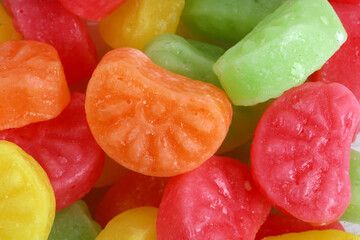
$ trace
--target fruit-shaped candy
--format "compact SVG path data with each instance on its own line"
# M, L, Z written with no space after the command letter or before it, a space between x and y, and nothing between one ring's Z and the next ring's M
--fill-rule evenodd
M354 234L341 231L337 230L326 230L324 231L311 231L300 233L293 233L285 234L280 236L268 237L261 239L264 240L316 240L360 240L360 236Z
M9 16L4 8L0 1L0 43L11 40L18 40L22 39L22 37L14 28L11 17Z
M113 218L108 224L105 229L101 231L96 240L127 240L131 239L142 240L157 240L156 227L156 221L158 209L153 207L142 207L131 209L120 214Z
M0 139L8 140L17 144L36 159L44 169L49 177L56 196L56 209L59 210L70 205L85 195L93 187L100 175L102 170L104 159L104 153L97 144L92 135L87 124L85 113L85 94L73 93L70 103L60 115L52 120L31 124L25 127L0 131Z
M327 0L292 0L285 2L276 10L261 21L249 34L233 47L226 52L214 65L214 69L233 104L238 105L252 105L278 97L285 91L304 82L310 74L319 69L339 48L345 42L347 35L337 15Z
M171 178L165 189L163 197L160 204L157 222L157 232L159 240L176 240L180 239L185 240L195 239L199 240L212 239L254 239L257 231L265 220L270 210L270 205L257 189L252 179L249 167L233 159L222 157L214 156L198 168L190 172Z
M56 50L51 46L45 43L26 40L8 41L0 44L0 108L0 130L21 127L32 123L51 119L59 115L70 101L70 94L68 89L60 60Z
M210 83L222 89L220 82L211 68L216 61L224 52L224 50L213 45L193 40L188 40L174 34L162 34L151 40L144 48L144 53L156 64L170 71L187 77L205 82ZM218 154L229 151L237 147L251 139L257 123L268 104L264 103L255 107L239 107L233 106L233 115L231 124L227 136L217 152Z
M284 0L227 0L223 1L213 0L187 0L181 17L182 21L194 32L202 36L225 40L232 42L238 42L247 34L266 16L279 7Z
M23 35L25 39L34 40L48 43L54 47L57 51L63 64L67 82L71 84L82 79L90 77L97 63L97 56L95 47L87 31L86 23L83 20L66 10L58 0L4 0L5 6L13 16L14 24L15 28Z
M65 208L57 212L56 213L54 223L49 236L47 240L94 240L98 234L101 230L100 225L93 220L85 202L80 200Z
M138 50L129 48L120 48L111 51L105 55L99 64L89 82L86 95L86 111L88 123L95 138L104 151L113 159L122 165L134 171L153 176L174 176L191 170L199 166L216 152L224 139L228 130L232 115L232 109L231 104L224 92L213 85L190 79L170 72L154 64L148 57Z
M128 0L111 14L100 22L99 27L100 33L107 44L114 48L125 47L130 47L142 50L146 43L156 36L163 33L175 33L179 20L181 12L184 6L185 0Z
M37 162L20 148L14 144L6 141L0 141L0 225L0 239L13 240L24 240L47 239L54 221L55 211L55 200L54 193L51 187L50 182L45 172Z
M251 164L252 174L256 183L267 198L276 208L293 216L303 221L319 225L324 225L335 221L344 213L350 201L351 195L349 172L350 149L351 143L358 130L360 117L360 108L357 100L350 90L340 84L334 83L329 84L309 82L295 88L290 89L272 103L267 109L260 120L255 132L251 149Z
M80 17L96 22L101 20L105 17L107 16L119 6L127 0L60 0L60 1L68 11L69 11Z

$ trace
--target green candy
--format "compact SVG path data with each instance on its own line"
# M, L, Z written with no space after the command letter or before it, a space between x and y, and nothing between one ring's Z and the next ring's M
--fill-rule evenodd
M217 0L186 0L184 9L181 16L182 21L195 33L199 34L199 35L233 42L237 42L243 38L247 34L266 16L272 12L278 7L279 7L284 0L225 0L221 1Z
M47 240L94 240L97 236L101 230L100 225L93 220L90 214L87 206L85 202L80 200L70 206L61 210L56 213L55 220L50 234Z
M212 69L212 66L220 56L226 51L219 47L193 40L187 40L174 34L163 34L156 37L149 42L147 44L144 49L144 53L156 64L170 71L180 75L186 76L192 79L200 80L214 85L221 88L221 84Z
M164 34L156 37L147 44L144 49L144 53L156 64L172 72L197 80L210 83L222 89L220 82L211 68L216 61L225 51L219 47L193 40L188 40L174 34ZM252 138L255 129L258 121L268 105L267 103L252 107L239 107L233 106L233 118L227 135L223 143L217 153L221 153L229 151L243 144Z
M327 0L291 0L286 2L262 21L243 39L237 44L226 52L216 63L213 68L232 102L236 105L249 106L280 96L283 92L304 82L310 74L319 69L339 48L345 42L347 35L338 17Z
M352 195L350 203L347 209L344 214L341 218L341 220L357 223L360 223L360 152L354 151L356 150L351 150L350 155L350 168L349 175L350 173L351 187Z

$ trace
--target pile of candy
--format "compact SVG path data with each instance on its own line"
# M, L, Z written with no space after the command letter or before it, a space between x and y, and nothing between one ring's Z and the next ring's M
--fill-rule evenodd
M350 149L360 129L360 0L66 0L3 0L0 6L0 239L9 240L115 240L119 239L158 240L210 239L243 240L309 239L314 240L360 240L360 236L346 231L339 220L360 224L360 152Z

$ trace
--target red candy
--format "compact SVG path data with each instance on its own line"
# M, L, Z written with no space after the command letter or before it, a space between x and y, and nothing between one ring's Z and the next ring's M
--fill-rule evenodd
M335 83L330 84L320 83L306 83L298 87L290 89L272 103L262 116L255 132L251 150L251 165L253 178L267 198L279 209L303 221L319 225L333 222L343 214L349 203L351 195L349 172L350 146L353 138L357 131L359 124L360 109L359 104L354 95L345 86Z
M95 219L98 223L104 227L112 218L121 213L132 208L147 206L159 207L159 206L164 189L169 179L167 178L152 177L143 175L135 172L130 172L123 177L113 186L109 189L97 207Z
M96 22L101 20L107 16L119 6L127 0L59 0L64 6L67 10L75 14L76 15L89 20L91 21L95 21Z
M348 39L341 47L324 65L320 70L314 73L311 77L312 81L333 82L341 83L351 90L360 102L360 86L359 82L360 78L360 5L356 6L351 4L346 4L334 2L330 2L336 12L345 28L348 35Z
M261 227L256 236L255 240L260 240L266 237L271 236L275 236L282 235L288 233L295 233L308 231L315 230L321 230L332 229L344 231L344 229L341 224L337 221L329 225L325 226L313 226L290 216L284 215L278 215L270 214L263 225Z
M231 158L214 156L198 168L190 172L172 178L166 186L159 210L157 221L157 232L159 240L184 239L254 239L256 233L266 218L270 210L270 206L256 188L251 176L249 168L243 164Z
M94 185L100 175L103 166L104 154L95 141L89 129L86 121L84 104L86 95L78 93L74 93L71 98L71 102L57 118L47 121L31 124L21 128L0 131L0 139L9 141L18 145L25 151L36 159L44 169L48 176L55 193L57 211L70 205L85 195Z
M69 12L56 0L48 0L44 1L38 0L4 0L5 5L9 11L13 16L14 27L23 35L25 39L45 42L52 45L57 50L63 65L68 84L90 77L97 64L97 55L95 47L88 33L85 22L78 17Z

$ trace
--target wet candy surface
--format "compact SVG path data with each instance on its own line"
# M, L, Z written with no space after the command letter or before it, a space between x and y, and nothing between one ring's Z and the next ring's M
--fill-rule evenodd
M349 172L350 145L359 125L360 107L354 95L345 86L338 84L306 83L284 93L281 97L275 100L264 113L256 129L251 150L251 168L254 179L260 189L275 207L304 221L319 225L333 222L343 214L349 203L351 195Z

